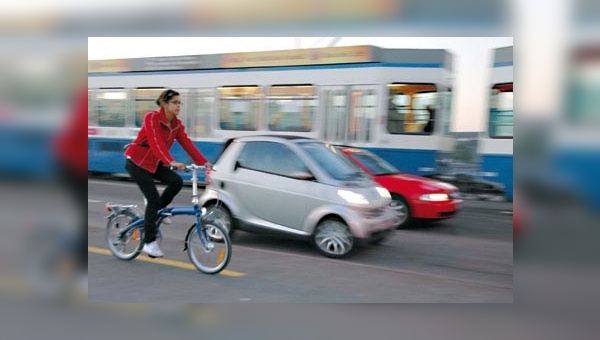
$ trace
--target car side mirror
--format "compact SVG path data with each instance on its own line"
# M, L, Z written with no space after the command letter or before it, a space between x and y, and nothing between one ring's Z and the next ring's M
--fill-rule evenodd
M314 180L315 178L311 173L302 171L292 172L291 177L292 177L296 179L303 180Z

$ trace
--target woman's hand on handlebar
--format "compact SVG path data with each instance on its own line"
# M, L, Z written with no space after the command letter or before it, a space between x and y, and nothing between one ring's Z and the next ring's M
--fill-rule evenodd
M174 161L170 163L169 167L170 169L182 171L185 170L185 165L186 164Z

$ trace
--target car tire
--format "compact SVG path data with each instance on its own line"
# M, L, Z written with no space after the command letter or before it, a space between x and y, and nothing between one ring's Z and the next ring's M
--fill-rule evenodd
M217 204L211 203L205 206L207 209L207 214L202 218L206 218L209 221L215 221L221 225L227 232L231 239L234 232L233 221L230 213L227 207L221 202Z
M397 213L400 220L395 228L402 229L408 227L413 221L411 209L406 199L398 194L392 194L392 207Z
M339 219L333 218L327 218L318 224L313 235L313 242L317 249L324 255L331 258L341 258L349 256L355 248L354 238L347 225Z

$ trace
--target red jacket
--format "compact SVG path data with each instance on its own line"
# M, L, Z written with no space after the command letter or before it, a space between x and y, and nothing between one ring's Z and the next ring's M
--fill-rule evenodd
M145 115L143 124L137 136L125 151L125 156L130 159L137 165L150 172L155 174L160 160L164 165L168 165L175 160L168 151L176 139L182 147L191 157L195 164L203 165L208 161L197 149L187 135L181 121L175 116L169 125L163 108L158 111L153 111L149 112Z

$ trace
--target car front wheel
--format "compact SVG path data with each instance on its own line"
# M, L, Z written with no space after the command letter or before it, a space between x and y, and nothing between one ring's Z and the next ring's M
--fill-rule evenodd
M336 258L340 258L348 256L354 248L354 237L350 232L347 225L341 221L336 219L327 219L318 224L313 237L313 240L318 250L327 257Z
M222 203L218 202L219 203L212 203L205 208L207 208L206 213L202 217L203 221L207 223L218 223L228 234L231 238L233 235L233 223L231 215L226 207ZM214 234L212 229L208 228L208 232L211 237L218 239L218 233Z
M395 210L398 218L398 221L396 225L397 228L400 229L408 227L412 221L411 210L410 212L410 207L407 202L403 197L393 193L392 198L391 207Z

